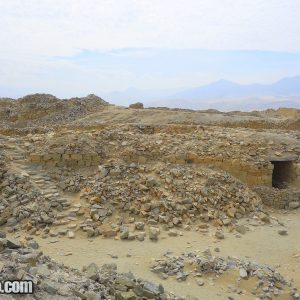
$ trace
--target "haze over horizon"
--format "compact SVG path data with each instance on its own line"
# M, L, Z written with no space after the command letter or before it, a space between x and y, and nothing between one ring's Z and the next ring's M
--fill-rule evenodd
M139 90L143 91L162 90L168 95L186 89L198 87L223 79L243 85L256 83L268 85L287 77L300 76L300 2L291 0L283 2L278 0L267 1L257 0L249 1L226 0L148 1L84 0L57 0L29 1L12 0L0 2L0 25L2 29L0 35L0 97L18 97L31 93L49 93L64 98L94 93L100 96L113 95L115 91ZM118 100L118 104L129 104L125 97L123 102Z

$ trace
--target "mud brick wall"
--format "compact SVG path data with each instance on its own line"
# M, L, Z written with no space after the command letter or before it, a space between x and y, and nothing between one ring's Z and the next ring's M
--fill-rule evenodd
M52 154L39 154L33 153L29 155L28 159L30 163L40 164L46 166L61 166L76 167L87 166L87 167L91 166L95 166L99 164L101 159L99 155L98 154L84 153L74 153Z

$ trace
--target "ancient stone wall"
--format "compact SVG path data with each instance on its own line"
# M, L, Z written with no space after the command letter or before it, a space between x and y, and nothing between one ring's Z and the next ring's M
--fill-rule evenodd
M292 181L292 185L297 186L299 187L300 185L300 162L294 162L293 164Z
M28 158L28 159L30 163L41 164L41 165L53 167L54 166L63 166L74 167L79 166L77 167L85 166L89 167L90 166L95 166L99 164L101 160L100 156L98 154L84 153L74 153L52 154L41 154L31 153Z
M204 164L213 166L229 173L243 182L250 186L263 186L272 187L272 174L274 166L270 163L255 163L237 159L233 159L213 156L201 156L193 152L187 152L183 151L167 156L161 156L161 155L158 149L150 151L143 151L143 149L130 149L128 148L121 153L118 157L128 163L132 163L132 162L141 164L150 163L154 161L162 161L177 164ZM91 166L97 166L101 161L99 154L83 153L44 154L31 153L29 156L29 162L49 166L66 166L70 167ZM292 173L293 179L290 184L300 186L300 163L296 161L293 165L293 171Z
M179 153L165 157L160 157L159 153L147 152L142 153L139 155L133 151L122 152L122 157L126 162L145 163L150 162L154 160L162 160L166 162L177 164L203 164L212 165L216 167L229 173L243 182L250 186L259 186L259 185L272 187L272 178L273 166L271 163L267 164L254 164L250 162L247 162L236 159L227 159L209 156L199 156L195 153L191 152L185 152Z
M266 165L260 164L253 164L243 161L236 159L227 159L212 157L200 157L193 153L189 152L186 155L185 162L190 163L211 164L216 167L221 169L229 173L240 180L246 183L250 186L261 185L268 186L272 186L272 176L273 166L271 163Z

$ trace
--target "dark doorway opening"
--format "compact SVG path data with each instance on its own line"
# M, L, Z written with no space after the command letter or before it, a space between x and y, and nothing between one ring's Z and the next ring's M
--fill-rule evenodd
M287 188L288 184L293 180L293 162L291 161L271 161L274 167L273 169L272 180L272 186L276 188L282 189Z

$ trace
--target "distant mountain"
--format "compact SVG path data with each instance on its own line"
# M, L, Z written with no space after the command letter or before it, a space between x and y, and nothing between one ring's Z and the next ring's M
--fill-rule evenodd
M187 100L194 99L229 98L234 97L241 97L264 96L289 96L300 95L300 76L296 76L298 77L285 78L279 81L269 85L257 84L243 85L228 81L223 79L204 86L199 87L185 90L175 94L169 98L176 99L183 99Z
M300 76L282 79L272 84L252 84L244 85L222 79L203 86L185 89L169 90L147 90L129 89L123 92L118 92L110 93L104 96L109 102L126 105L138 101L142 101L147 106L164 106L174 108L206 109L213 108L223 110L249 110L285 107L291 107L300 108Z
M156 107L163 106L173 108L208 109L217 109L225 111L234 110L261 110L269 108L290 107L300 108L300 76L296 76L282 79L272 84L250 84L246 85L237 83L222 79L211 83L207 85L191 88L155 89L142 90L134 88L130 88L123 91L117 91L106 93L101 93L101 97L111 103L121 105L128 105L135 102L143 102L146 107ZM6 96L11 97L19 97L27 93L31 93L31 91L19 90L3 86L0 86L0 97Z

